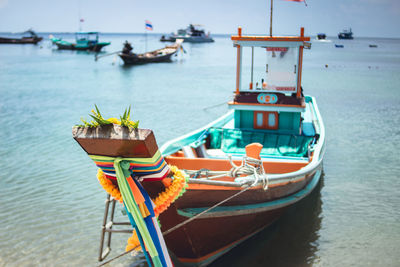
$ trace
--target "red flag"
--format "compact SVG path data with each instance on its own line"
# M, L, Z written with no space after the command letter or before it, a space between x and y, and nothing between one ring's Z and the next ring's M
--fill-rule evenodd
M305 6L307 6L307 4L305 0L283 0L286 1L299 2L304 2Z
M149 20L145 20L145 29L148 30L153 30L153 28L152 24Z

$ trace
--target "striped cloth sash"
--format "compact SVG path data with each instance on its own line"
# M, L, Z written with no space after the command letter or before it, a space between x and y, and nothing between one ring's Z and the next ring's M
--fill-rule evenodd
M132 225L136 230L144 253L149 266L160 267L173 267L173 265L160 229L154 214L154 205L147 193L138 181L130 175L134 172L132 172L132 160L136 161L139 159L114 158L113 161L118 186L122 196L124 205L126 209Z
M138 176L142 179L146 179L148 181L160 180L166 177L169 172L169 168L161 154L159 149L152 158L124 158L124 161L128 161L130 165L129 170L133 176ZM116 180L116 172L114 166L114 162L115 158L113 157L94 155L88 155L95 163L105 174L107 178L112 180Z

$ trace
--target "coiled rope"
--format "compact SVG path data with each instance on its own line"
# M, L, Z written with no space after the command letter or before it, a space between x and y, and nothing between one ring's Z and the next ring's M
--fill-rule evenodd
M241 164L237 165L234 163L231 155L228 155L229 160L232 167L229 171L213 171L206 169L201 169L197 171L185 170L187 174L193 175L192 178L205 179L214 179L227 176L235 178L239 177L242 175L254 175L254 181L252 186L257 184L258 182L262 181L263 186L264 190L267 190L269 185L269 180L266 174L261 160L255 159L247 156L243 157ZM200 177L203 172L207 177L203 178Z

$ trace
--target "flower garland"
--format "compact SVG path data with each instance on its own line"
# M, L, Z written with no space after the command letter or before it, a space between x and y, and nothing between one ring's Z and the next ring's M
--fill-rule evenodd
M164 178L163 182L166 187L165 191L160 193L153 201L155 205L154 211L156 218L163 212L177 199L186 191L187 184L187 180L188 176L184 172L180 170L175 166L169 165L173 178L171 183L171 178ZM97 177L100 183L106 192L121 203L123 202L121 194L117 186L116 186L108 179L106 177L103 171L100 168L98 171ZM138 251L142 250L141 249L140 244L137 234L135 230L133 230L133 235L127 240L126 252L134 248Z
M153 201L156 206L154 210L156 218L164 211L178 198L186 191L187 183L187 179L183 171L179 170L176 166L169 165L170 169L173 175L173 179L172 183L168 186L166 184L166 190L158 195L159 196L155 199ZM167 183L170 181L164 181ZM165 178L168 179L170 178Z
M123 203L121 194L117 186L116 186L108 179L106 177L104 173L101 169L98 169L97 177L99 182L105 191L109 194L115 199L119 201L121 203Z

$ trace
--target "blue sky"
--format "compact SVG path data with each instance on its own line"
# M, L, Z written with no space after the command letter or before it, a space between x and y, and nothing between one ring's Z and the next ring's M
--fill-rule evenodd
M83 30L90 31L113 32L144 32L144 21L148 18L153 24L155 33L168 33L184 27L191 23L202 24L208 32L230 34L236 32L237 26L242 26L244 33L256 33L261 34L269 32L269 18L270 0L140 0L70 0L66 1L54 0L0 0L0 32L19 32L32 27L35 31L50 32L73 32L79 30L79 13L84 20ZM400 0L307 0L307 7L302 3L274 0L273 31L274 35L298 34L300 26L305 27L306 34L311 35L322 32L334 37L340 31L345 28L351 27L356 37L393 37L400 38Z

